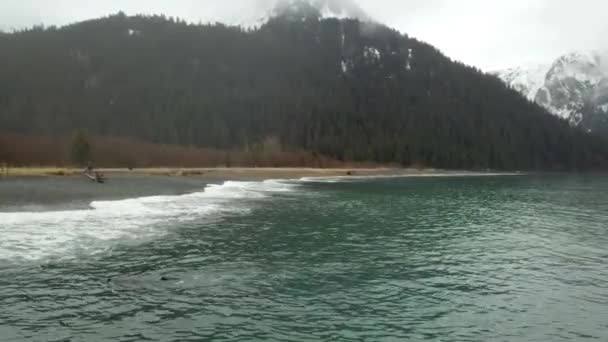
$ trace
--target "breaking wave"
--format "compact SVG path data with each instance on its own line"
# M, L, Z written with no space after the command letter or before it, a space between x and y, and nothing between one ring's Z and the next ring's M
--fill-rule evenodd
M222 184L209 185L201 192L175 196L153 196L110 201L95 201L89 204L91 209L42 212L16 212L0 213L0 260L11 260L34 261L55 257L60 258L70 258L104 252L118 242L133 242L144 241L165 235L174 223L197 221L217 217L224 213L232 213L247 212L251 207L252 202L270 196L274 193L292 192L298 184L271 180L260 182L243 182L229 181Z

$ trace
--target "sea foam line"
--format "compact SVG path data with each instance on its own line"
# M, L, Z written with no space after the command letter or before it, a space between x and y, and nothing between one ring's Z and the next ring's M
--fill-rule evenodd
M508 176L520 176L525 175L525 173L513 172L514 173L480 172L479 173L473 172L447 172L443 173L435 172L428 173L412 173L402 174L380 175L360 175L338 176L303 177L297 180L298 182L324 183L334 183L365 180L388 179L413 178L435 178L458 177L485 177Z
M51 257L73 257L79 253L91 254L108 248L118 241L142 241L165 235L172 223L198 220L218 214L225 213L246 212L249 208L249 200L262 199L274 193L291 192L299 185L278 180L268 180L261 182L244 182L228 181L222 184L210 184L201 192L175 196L152 196L110 201L94 201L90 203L90 209L65 211L0 213L0 260L39 260Z

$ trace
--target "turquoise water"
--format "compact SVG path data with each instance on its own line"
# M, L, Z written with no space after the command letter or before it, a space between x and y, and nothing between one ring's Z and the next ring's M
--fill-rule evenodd
M608 341L608 179L603 176L551 176L431 178L301 181L253 183L233 182L188 195L151 197L94 203L91 210L0 213L0 340L138 341L142 340L287 341L399 341L418 340L441 341Z

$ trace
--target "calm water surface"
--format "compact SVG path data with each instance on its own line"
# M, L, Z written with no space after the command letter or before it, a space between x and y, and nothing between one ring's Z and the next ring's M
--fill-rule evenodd
M213 340L218 341L409 341L608 341L608 178L602 175L586 176L541 176L300 181L284 182L228 182L195 193L91 202L86 210L71 206L46 210L0 212L0 341L69 341Z

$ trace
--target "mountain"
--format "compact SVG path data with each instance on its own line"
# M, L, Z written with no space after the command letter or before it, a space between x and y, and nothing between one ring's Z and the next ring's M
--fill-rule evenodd
M320 8L307 6L311 2L299 2L301 7L288 6L257 28L245 28L220 24L198 25L162 16L127 16L121 13L64 27L35 28L0 36L0 130L16 134L39 135L70 135L80 129L97 136L127 137L150 142L230 150L257 151L271 149L305 151L347 161L369 161L459 169L533 170L538 169L593 169L607 166L608 146L601 138L585 134L530 102L495 77L449 59L434 47L377 23L355 19L325 18Z
M569 121L574 126L578 126L589 132L596 132L602 134L608 133L608 61L607 54L593 52L588 54L576 53L567 54L558 58L551 64L520 67L494 72L510 86L521 93L529 99L541 105L554 114Z

